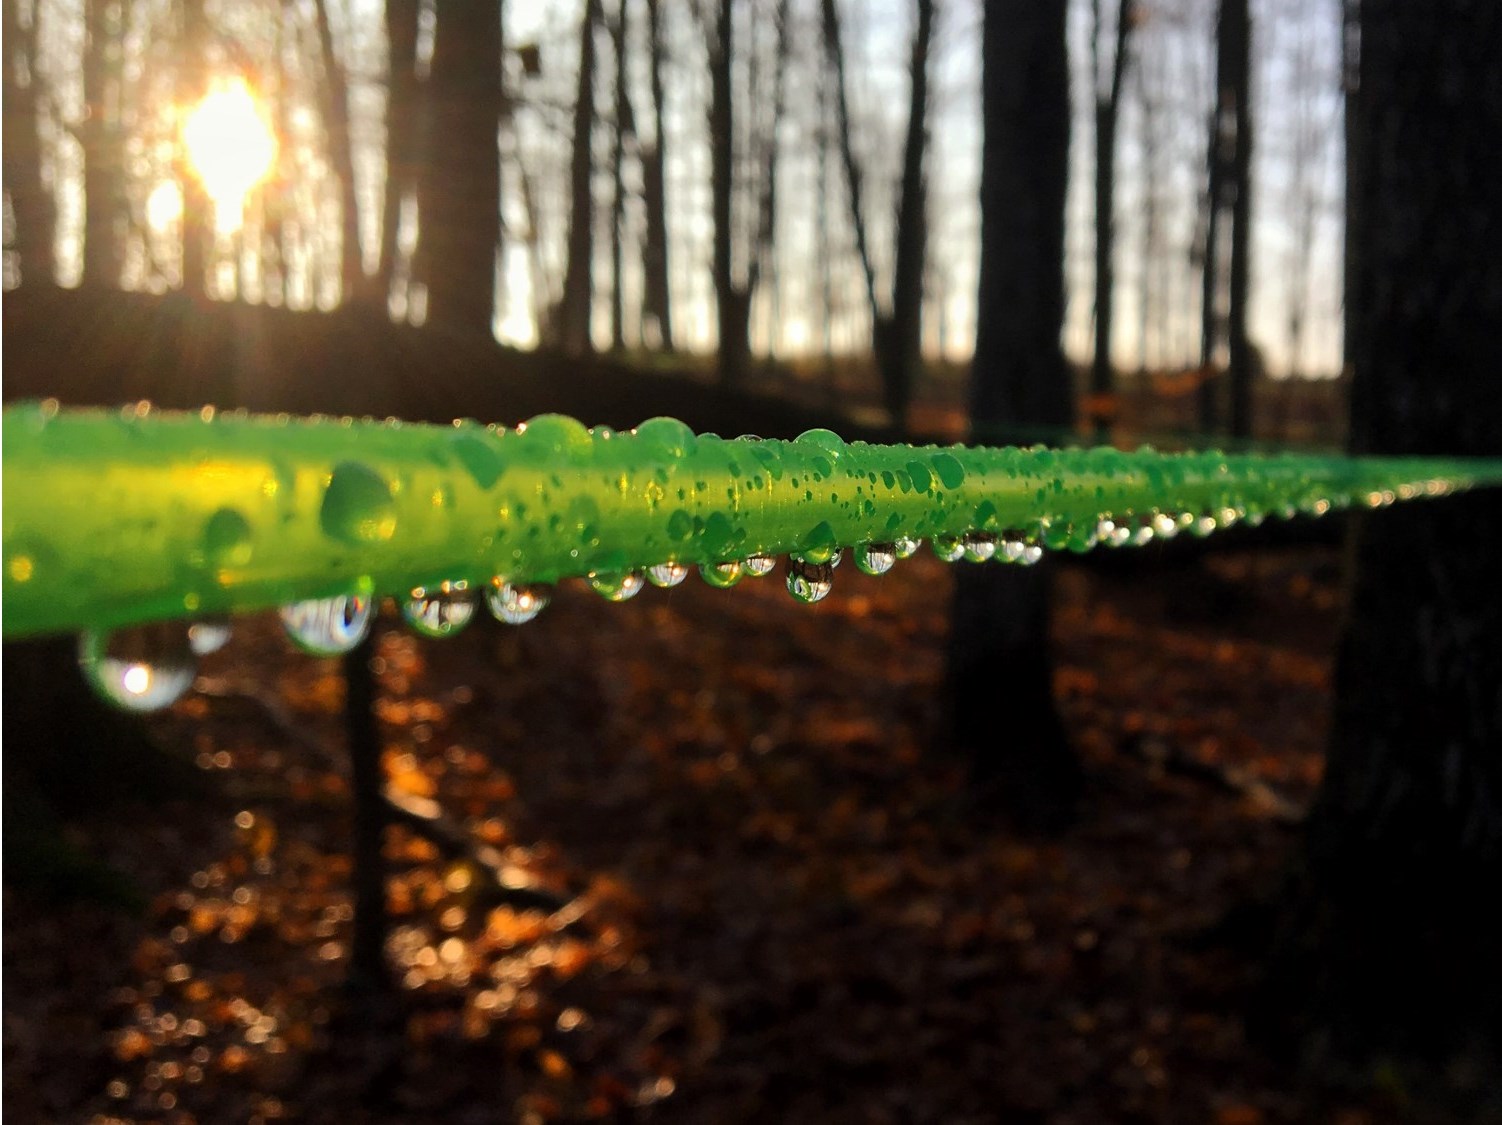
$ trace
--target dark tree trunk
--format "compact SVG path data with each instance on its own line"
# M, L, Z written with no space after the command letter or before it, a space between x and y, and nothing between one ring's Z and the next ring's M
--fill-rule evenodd
M620 0L612 37L615 60L615 123L611 225L612 281L612 348L617 351L625 349L625 315L623 286L624 264L623 232L625 205L624 163L628 138L634 145L636 134L634 116L629 96L627 69L628 1Z
M381 759L381 747L375 711L376 683L371 663L375 642L369 637L343 658L346 697L345 710L347 751L350 757L353 810L353 838L352 849L355 912L351 947L350 984L363 990L382 991L391 987L384 950L387 922L383 837L387 819Z
M1233 437L1251 436L1251 386L1254 368L1246 325L1249 274L1251 121L1250 114L1250 21L1247 0L1221 0L1217 17L1216 100L1211 120L1208 152L1207 222L1202 295L1202 369L1205 377L1200 389L1200 427L1208 432L1218 429L1222 421L1222 391L1217 369L1219 345L1223 337L1227 348L1228 424ZM1225 271L1229 276L1228 293L1222 302L1222 239L1225 223L1230 225ZM1225 309L1225 325L1220 321L1222 305Z
M1496 568L1502 556L1502 495L1492 491L1373 515L1358 528L1350 609L1337 664L1335 715L1325 781L1310 819L1276 969L1309 1033L1357 1058L1404 1052L1449 1058L1463 1048L1497 1106L1502 1099L1502 925L1490 899L1502 881L1502 594ZM1460 0L1419 6L1397 0L1361 0L1359 82L1347 98L1353 194L1348 239L1355 254L1346 301L1355 449L1382 454L1502 455L1502 333L1502 215L1495 190L1502 177L1495 130L1502 119L1501 9Z
M322 76L319 88L321 110L327 135L330 161L341 186L341 281L343 301L355 304L368 304L375 293L364 272L360 241L360 227L349 125L349 94L347 77L334 49L327 11L327 0L317 0L316 20Z
M428 322L465 334L493 339L496 261L500 235L500 192L497 132L501 105L501 10L498 0L440 3L430 86L434 116L432 131L436 141L429 150L422 187L420 241L421 275L428 286Z
M1252 140L1250 62L1251 27L1247 0L1227 0L1222 13L1221 35L1230 39L1225 49L1229 74L1220 80L1233 96L1234 151L1229 168L1232 197L1227 337L1228 349L1229 428L1231 436L1244 439L1252 437L1252 385L1254 369L1247 327L1251 208L1251 160Z
M593 167L592 141L595 117L594 84L596 65L595 35L602 18L602 0L587 0L580 35L580 62L574 115L570 184L571 207L566 270L559 314L558 341L568 354L580 355L592 352L591 324L593 301L594 206L592 185Z
M644 260L646 314L657 326L657 346L665 352L674 349L670 306L668 242L666 216L666 159L664 113L665 98L662 79L663 47L658 0L646 0L650 59L650 75L654 129L653 144L642 151L644 204L646 213L646 240Z
M1072 421L1072 389L1060 342L1064 311L1064 226L1070 123L1065 0L1007 0L986 5L983 38L983 143L981 189L981 258L976 349L971 382L972 436L980 441L1020 436L1029 427L1065 427ZM962 567L958 574L948 672L953 746L971 762L980 798L1026 826L1058 828L1072 817L1081 786L1080 764L1067 742L1053 701L1045 568L995 567Z
M1114 199L1117 126L1128 59L1128 38L1134 13L1131 0L1119 0L1109 86L1105 91L1100 90L1101 0L1095 0L1092 39L1092 74L1095 84L1095 278L1094 290L1095 316L1094 351L1091 372L1091 412L1096 441L1108 442L1113 411L1114 378L1111 347L1114 324Z
M389 298L400 264L400 223L403 197L417 190L418 176L417 153L419 86L416 55L420 3L416 0L386 0L385 18L389 55L386 154L387 170L383 213L381 255L376 284L381 301Z
M891 312L886 341L877 340L877 359L882 372L885 406L898 429L904 428L913 388L922 366L923 281L927 246L927 188L925 167L928 138L928 68L935 11L933 0L917 0L915 29L910 62L910 100L899 203L896 216L895 253Z
M123 237L120 224L124 217L124 157L120 124L119 54L121 49L121 11L115 0L89 0L86 11L87 42L85 47L83 73L87 116L80 130L84 154L85 228L83 283L104 288L118 288L121 281Z
M712 259L713 282L716 295L720 380L726 386L742 384L749 368L749 327L750 293L735 283L732 256L732 202L735 184L735 142L732 98L733 0L721 0L717 7L709 54L711 93L709 110L713 238Z
M3 51L3 104L4 126L3 165L4 187L10 194L15 221L14 248L18 256L22 283L28 285L51 285L55 283L53 246L55 223L53 198L41 180L41 147L37 128L35 26L35 11L31 11L31 21L23 26L20 17L20 0L3 0L3 32L0 36L0 47Z
M183 176L183 205L180 223L182 243L182 292L188 298L199 300L206 297L206 274L213 219L212 204L197 176L189 168ZM207 87L205 55L208 35L203 0L185 0L183 8L182 61L179 79L179 103L191 106L205 95Z

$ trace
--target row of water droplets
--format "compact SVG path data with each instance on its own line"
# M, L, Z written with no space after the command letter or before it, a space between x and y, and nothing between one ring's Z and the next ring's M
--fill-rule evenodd
M225 617L186 622L158 622L111 632L87 630L80 638L79 661L89 683L105 699L127 710L145 712L169 706L190 688L196 676L198 659L225 646L232 628ZM1079 550L1100 543L1113 546L1141 545L1154 538L1168 539L1182 530L1202 535L1243 518L1238 508L1213 513L1169 515L1156 512L1139 520L1104 517L1082 538L1071 525L1040 524L1036 531L1010 530L999 535L984 531L935 536L931 544L935 555L946 562L995 560L1027 566L1041 560L1045 544ZM414 589L401 603L401 616L416 633L432 639L453 636L470 624L482 599L495 620L517 626L535 619L550 603L553 590L550 584L515 582L497 576L480 591L462 579ZM353 650L369 632L378 600L363 593L299 601L278 611L287 634L303 650L317 656L337 656ZM826 546L787 556L786 589L801 604L815 604L828 596L844 551ZM662 589L680 585L692 568L676 560L639 570L588 574L586 581L595 592L613 603L631 600L649 583ZM852 549L855 566L865 575L881 576L918 551L922 541L902 536L890 542L869 542ZM697 567L702 580L714 588L729 589L746 577L764 577L776 569L776 559L766 553Z

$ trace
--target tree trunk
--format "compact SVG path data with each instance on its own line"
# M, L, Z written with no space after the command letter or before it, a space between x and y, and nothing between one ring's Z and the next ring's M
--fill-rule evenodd
M1223 48L1230 73L1221 77L1222 88L1228 88L1233 99L1234 129L1234 149L1228 169L1232 196L1227 337L1228 347L1229 425L1231 437L1245 439L1253 436L1252 399L1254 368L1247 328L1251 209L1251 149L1252 145L1250 48L1251 34L1248 0L1226 0L1222 13L1220 36L1230 41Z
M656 323L657 345L663 351L673 351L665 187L666 173L664 108L665 100L662 78L663 47L658 0L646 0L654 129L653 144L642 151L644 204L646 213L646 241L644 258L645 308L648 319Z
M343 301L356 304L368 304L373 294L364 271L360 242L360 227L349 124L349 96L347 76L335 53L328 17L328 0L318 0L315 13L322 75L319 86L320 104L327 137L330 162L341 186L341 284Z
M882 373L885 404L895 427L905 428L913 387L922 365L923 282L927 247L927 189L925 165L928 136L928 68L935 10L934 0L916 0L916 23L910 61L910 100L900 193L896 216L895 255L891 309L885 341L877 340L877 360Z
M439 8L430 86L435 117L433 131L438 141L429 150L422 187L421 275L428 287L428 322L491 341L494 337L496 263L500 237L498 124L500 114L501 12L498 0L474 3L442 3Z
M981 256L976 349L971 381L972 437L997 441L1037 426L1064 427L1072 421L1072 389L1060 342L1064 312L1064 226L1070 123L1065 0L1000 0L985 7L983 41L983 143L981 185ZM1081 786L1080 764L1067 742L1053 700L1048 626L1046 569L998 565L982 568L964 567L958 572L948 670L952 745L969 760L981 800L1027 826L1055 829L1071 819ZM1003 692L1007 702L1005 719L998 715L997 698Z
M1276 959L1274 1003L1300 1011L1305 1033L1359 1059L1405 1052L1446 1061L1463 1050L1493 1099L1502 1098L1502 923L1489 901L1502 880L1502 595L1495 569L1502 552L1502 496L1492 491L1372 515L1358 530L1351 602L1337 664L1335 714L1325 780L1311 817ZM1502 73L1494 64L1502 30L1499 8L1456 0L1418 6L1397 0L1362 0L1358 85L1348 93L1348 159L1352 160L1348 240L1354 252L1346 309L1355 450L1362 453L1496 455L1502 452L1502 334L1502 225L1494 187L1502 178L1494 132L1502 114Z
M716 13L709 58L711 96L709 109L713 238L712 261L713 282L716 295L720 380L726 387L743 383L749 364L749 293L735 284L732 257L732 201L734 189L734 117L732 101L733 0L720 0Z
M635 124L628 88L626 55L628 24L628 0L619 0L617 16L612 32L615 61L615 123L611 225L612 279L612 348L621 352L625 347L625 326L623 285L624 265L623 234L625 203L624 165L627 138L635 142Z
M86 9L87 42L85 46L83 72L87 116L80 130L84 158L85 230L83 283L113 290L121 284L124 157L120 126L119 54L121 49L121 12L115 0L90 0Z
M593 304L594 205L592 185L593 167L592 139L595 118L594 83L596 64L595 34L602 18L602 0L587 0L580 35L580 61L574 114L570 184L571 206L566 268L558 326L558 342L569 355L580 355L592 352L591 324Z
M420 3L416 0L386 0L385 18L389 58L385 192L383 212L381 258L377 274L381 300L389 299L401 265L400 229L403 198L417 190L418 176L417 153L419 85L416 55Z
M200 300L206 297L208 255L213 221L212 204L197 176L191 169L185 169L182 178L183 204L180 222L182 245L182 293L191 299ZM179 104L192 105L204 96L207 90L205 53L207 45L207 26L203 0L183 0L182 67L179 78Z
M3 51L3 104L4 126L3 165L4 186L10 195L15 222L14 247L18 257L22 284L38 286L55 284L53 247L55 224L53 198L41 180L41 147L37 128L35 24L35 10L30 11L30 22L23 26L20 16L21 0L3 0L3 33L0 37L0 47Z
M1104 91L1100 90L1101 0L1094 0L1092 9L1094 16L1091 45L1092 75L1095 86L1095 334L1091 376L1092 420L1097 443L1109 442L1114 382L1111 346L1114 324L1114 198L1117 125L1128 58L1128 40L1133 12L1131 0L1119 0L1109 86Z

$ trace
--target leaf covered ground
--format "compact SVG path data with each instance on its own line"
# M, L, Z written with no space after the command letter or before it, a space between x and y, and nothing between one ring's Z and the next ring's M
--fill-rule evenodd
M1345 1089L1277 1063L1249 1039L1242 1017L1249 959L1206 937L1236 904L1274 884L1320 773L1337 605L1333 551L1217 555L1187 568L1064 569L1057 575L1057 695L1089 776L1078 826L1051 840L1022 836L966 799L963 768L935 749L951 578L945 565L921 555L880 580L841 568L833 596L815 608L796 605L775 576L718 592L695 580L618 606L570 586L536 622L514 630L484 620L449 642L419 640L385 617L377 657L384 762L392 787L411 805L434 800L507 879L555 894L559 909L485 898L485 869L398 828L388 831L391 966L400 1000L352 1021L343 989L351 929L349 786L339 718L343 690L337 662L294 654L271 618L248 620L204 669L203 687L151 726L211 782L209 796L87 817L69 831L147 895L144 915L5 892L5 1108L17 1121L371 1121L1207 1122L1398 1121L1407 1115L1400 1090ZM1007 741L1007 684L996 684L996 740Z

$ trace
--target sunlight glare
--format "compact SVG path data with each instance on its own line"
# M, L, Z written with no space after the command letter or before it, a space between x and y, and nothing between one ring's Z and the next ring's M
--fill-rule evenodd
M182 196L178 185L170 180L164 180L154 188L147 199L146 212L149 225L155 232L167 231L182 215Z
M192 168L215 205L221 228L238 229L246 195L272 170L277 146L275 137L251 89L242 77L216 83L206 96L188 112L182 127L182 137Z

